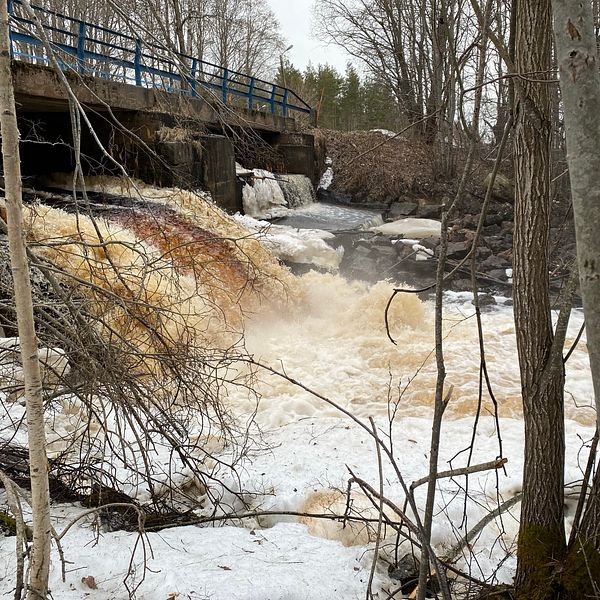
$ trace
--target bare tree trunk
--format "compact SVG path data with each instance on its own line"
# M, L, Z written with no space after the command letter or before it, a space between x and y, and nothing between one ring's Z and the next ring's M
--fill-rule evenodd
M548 85L524 78L520 83L515 103L516 124L514 141L516 189L514 247L514 312L521 379L525 434L525 461L523 479L524 492L518 546L518 562L516 580L517 598L547 600L555 597L554 578L557 564L563 557L566 546L563 503L564 465L563 369L552 369L546 378L542 376L550 358L553 340L549 295L548 248L551 203L550 180L551 110ZM517 0L515 6L515 64L518 73L541 73L543 79L551 64L551 13L550 0Z
M3 0L0 4L0 118L9 246L24 378L29 449L33 523L33 540L27 596L28 600L39 600L47 597L49 571L51 526L50 522L48 477L41 378L37 342L35 331L29 272L23 228L19 140L10 61L7 4Z
M600 423L600 239L597 230L600 218L600 85L593 9L591 3L578 0L553 0L554 24L561 88L564 105L564 115L575 226L581 291L586 322L587 344L594 388L598 422ZM571 572L582 570L583 579L574 582L572 593L600 576L600 469L597 470L585 513L567 560L567 567Z

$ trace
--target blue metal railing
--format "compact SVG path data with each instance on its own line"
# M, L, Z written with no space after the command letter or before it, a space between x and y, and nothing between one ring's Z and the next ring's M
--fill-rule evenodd
M244 98L247 109L281 114L286 117L290 111L311 114L311 107L294 92L279 85L183 54L174 52L158 44L144 42L139 38L33 5L38 20L45 32L58 63L63 70L73 70L83 75L87 75L148 88L154 88L198 98L201 88L212 90L226 105L232 96ZM19 0L7 0L10 17L11 50L13 59L38 64L48 64L50 59L44 45L37 35L35 25L27 16Z

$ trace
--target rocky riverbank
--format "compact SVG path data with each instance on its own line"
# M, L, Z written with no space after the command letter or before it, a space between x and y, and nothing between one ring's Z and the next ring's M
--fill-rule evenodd
M435 176L432 159L422 144L401 138L381 144L383 136L378 133L346 133L328 132L326 136L327 152L331 159L333 177L327 189L319 189L318 198L323 202L380 209L385 223L408 219L439 219L456 194L457 179L447 180ZM401 241L401 236L365 232L364 234L340 236L346 252L341 267L342 272L353 277L371 281L385 276L396 282L423 288L433 281L439 249L439 235ZM496 179L477 250L477 271L480 284L484 289L506 295L511 294L514 217L514 186L510 176L510 163L502 166L508 175L500 174ZM454 268L469 253L479 221L492 162L482 159L476 162L465 193L450 222L448 253L448 270ZM569 201L563 185L557 192L551 230L551 282L555 292L560 288L568 271L568 266L575 254L575 241ZM471 289L469 262L457 271L447 287L456 291L467 291ZM370 147L372 156L362 155Z

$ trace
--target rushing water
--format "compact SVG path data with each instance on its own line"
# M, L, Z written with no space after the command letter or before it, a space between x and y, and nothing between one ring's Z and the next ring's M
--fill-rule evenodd
M354 230L378 223L375 212L314 203L304 180L296 180L293 194L283 192L278 179L269 177L245 194L256 217L276 207L282 217L274 226L246 215L230 218L201 195L109 180L89 182L91 207L97 222L75 213L70 199L44 196L24 212L28 238L47 244L38 250L69 273L126 297L99 238L109 243L111 259L126 280L134 300L163 307L167 318L152 323L176 345L184 332L196 346L219 343L227 347L244 339L244 348L256 361L287 375L287 379L257 368L251 383L261 402L235 381L222 384L223 400L240 421L255 415L269 449L254 455L232 474L227 468L227 451L192 419L186 446L201 453L212 476L210 500L172 448L146 430L152 441L151 466L157 481L169 481L210 514L213 509L325 512L346 510L343 492L348 480L347 465L375 486L379 475L374 446L362 430L323 398L327 398L367 423L370 416L394 447L400 469L408 482L422 477L427 471L430 423L436 376L432 303L411 293L397 294L389 310L389 333L384 324L385 310L394 288L386 279L370 284L343 278L336 269L341 253L330 246L334 231ZM445 294L444 339L448 389L454 386L443 429L440 465L448 463L475 439L473 462L488 462L500 453L493 414L500 416L507 470L496 478L487 473L472 476L468 497L461 482L441 480L432 543L441 556L468 527L483 517L499 498L508 498L519 489L523 462L520 389L511 304L505 297L483 312L486 357L497 408L485 390L480 396L480 361L477 330L470 294ZM306 597L362 597L373 557L367 550L371 538L365 528L309 518L299 519L308 526L281 527L289 517L270 515L227 543L227 530L210 540L195 529L149 534L157 548L152 571L147 574L148 598L167 596L176 584L181 595L193 595L192 587L216 585L215 572L225 569L236 590L251 586L249 597L297 598L306 591L297 581L313 581L313 569L306 560L321 543L315 536L361 545L354 563L338 544L327 545L327 557L342 556L346 581L355 581L360 592L340 596L335 578ZM592 389L584 337L566 365L567 481L581 478L576 460L580 442L593 434ZM470 548L477 557L474 575L488 578L502 565L497 579L511 581L515 561L506 555L518 532L517 509L501 523L491 523ZM129 557L113 558L127 534L101 535L93 549L94 573L106 588ZM299 565L294 579L276 592L264 591L270 577L263 577L259 543L280 531L271 562L285 564L286 577ZM48 426L51 449L62 452L80 414L67 403L57 405ZM119 301L108 310L99 303L98 312L112 320L113 329L141 348L151 343L129 323ZM105 461L128 481L127 492L147 501L132 451L125 463L100 455L93 468ZM85 527L72 529L80 539L69 554L76 559L76 586L92 535ZM276 257L330 269L295 277ZM385 465L385 493L402 504L396 475ZM576 309L569 326L567 345L571 346L584 317ZM290 561L279 549L292 538L293 553L304 558ZM361 493L353 495L354 507L373 509ZM166 540L174 555L172 563L158 563L168 552L159 542ZM12 404L13 417L2 424L7 430L23 416ZM0 557L13 556L14 543L1 545ZM11 578L0 578L1 593L11 593ZM53 589L60 595L61 585L58 569L54 569ZM213 546L219 550L215 566L206 559ZM217 600L235 597L229 590L213 593ZM242 376L250 373L246 361L234 367ZM473 416L481 414L477 434L472 434ZM236 558L233 568L222 566L224 556ZM416 490L417 504L423 505L425 487ZM382 554L395 545L391 537L380 548ZM333 576L341 566L319 565ZM243 505L231 490L244 491ZM110 598L123 592L118 581ZM198 580L189 579L191 563ZM389 585L386 563L382 580ZM388 419L396 417L394 433Z
M246 347L256 357L362 416L387 413L389 401L398 402L400 414L417 416L427 411L432 402L436 373L434 361L433 304L409 293L397 295L390 309L390 341L384 323L385 308L394 287L385 280L372 285L347 280L335 272L341 254L330 246L331 231L359 229L379 220L377 212L316 203L301 176L293 180L297 208L286 208L286 214L273 225L239 216L237 225L204 200L189 193L145 187L135 192L113 180L91 189L127 198L125 211L104 199L104 216L111 221L105 235L151 251L175 268L174 277L184 276L185 286L162 282L155 283L164 295L177 291L183 320L198 321L197 328L204 336L211 327L223 328L222 319L215 318L215 308L227 315L228 326L245 327ZM455 386L448 413L457 417L475 414L480 401L479 357L477 330L470 294L447 293L444 320L447 385ZM520 416L520 388L511 305L500 297L497 305L483 312L486 359L499 416ZM258 414L265 425L279 425L307 416L336 414L335 410L284 380L266 376L256 384L263 398ZM586 425L594 423L593 396L584 336L567 364L566 416ZM77 228L74 217L65 218L60 210L44 209L44 219L32 217L32 236L42 239L71 237ZM295 278L276 264L256 238L282 259L317 264L331 270L329 274L310 272ZM285 197L275 176L259 180L260 205L273 205ZM572 316L566 345L572 344L584 317L579 309ZM67 268L80 269L80 264L62 250L53 249L53 258L62 257ZM491 415L496 408L485 390L478 410ZM92 226L83 220L87 237L93 237ZM235 406L244 406L244 400L233 393ZM200 300L193 300L194 290L201 289ZM253 233L248 239L244 229L247 225ZM140 261L138 254L131 253L132 262Z

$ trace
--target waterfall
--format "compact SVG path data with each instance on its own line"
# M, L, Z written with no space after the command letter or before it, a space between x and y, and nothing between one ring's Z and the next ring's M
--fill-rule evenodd
M286 215L289 209L295 209L313 203L316 199L314 188L309 178L303 175L295 174L277 174L261 169L256 169L249 171L238 165L237 171L239 176L243 177L245 181L242 192L243 206L245 214L257 219L267 219L279 217Z
M288 207L292 209L301 207L312 203L316 201L316 194L313 185L309 178L303 175L290 174L276 176L282 190Z

